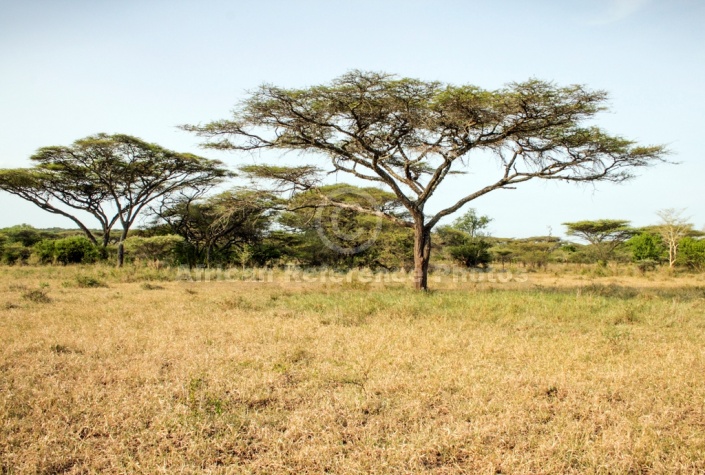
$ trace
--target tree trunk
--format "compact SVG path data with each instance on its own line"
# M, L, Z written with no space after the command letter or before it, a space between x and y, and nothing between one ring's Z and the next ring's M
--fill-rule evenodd
M124 242L127 237L128 230L125 228L121 234L120 239L118 244L117 255L117 268L123 267L124 261Z
M426 229L422 221L417 220L415 227L414 260L414 279L415 289L424 291L428 290L428 268L430 259L431 245L431 236L430 229Z
M118 244L117 253L117 267L119 268L123 266L124 262L124 243L122 238Z

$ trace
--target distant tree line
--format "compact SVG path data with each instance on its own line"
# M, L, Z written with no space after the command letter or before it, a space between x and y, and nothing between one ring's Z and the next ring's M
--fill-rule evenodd
M161 266L216 267L282 266L327 267L341 270L362 267L378 270L413 269L413 235L411 229L394 226L387 221L355 209L323 208L305 203L308 199L299 197L295 205L269 193L242 188L196 198L183 196L148 212L151 219L146 225L134 230L123 240L121 230L109 235L105 246L93 242L77 230L37 229L24 224L0 230L0 262L7 265L40 264L60 265L96 262L115 259L122 239L126 261L139 264ZM660 211L661 223L634 229L625 220L602 220L565 223L566 233L578 240L574 243L551 235L517 239L491 236L487 229L492 219L471 209L450 224L437 227L434 237L434 251L438 256L437 265L451 265L477 269L502 269L512 265L538 271L552 263L593 264L604 267L609 263L632 263L644 272L663 266L699 271L705 270L705 233L698 231L674 210ZM363 189L345 185L323 187L324 193L353 204L360 199ZM377 190L380 207L394 213L394 198ZM339 246L355 247L357 252L340 252Z

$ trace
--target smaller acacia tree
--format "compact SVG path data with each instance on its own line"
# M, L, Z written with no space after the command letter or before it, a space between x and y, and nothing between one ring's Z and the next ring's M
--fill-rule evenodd
M109 243L111 230L119 222L122 229L118 246L118 267L124 263L124 240L137 219L149 204L185 190L205 190L230 174L221 162L186 153L178 153L127 135L98 134L75 141L71 146L55 146L42 148L30 158L36 164L31 168L9 169L0 170L0 189L20 197L49 212L67 217L73 221L95 245L100 242L104 248ZM80 212L86 212L98 221L101 233L97 236L84 222Z
M472 208L452 222L452 225L438 227L436 233L442 244L447 250L451 258L467 267L485 267L492 261L492 256L489 250L492 246L484 237L488 234L484 231L493 219L486 216L479 216L474 208Z
M187 258L190 266L196 265L197 261L203 262L209 269L214 261L226 259L234 248L239 248L259 242L272 219L272 212L279 201L268 193L250 189L236 188L204 199L200 196L188 195L181 195L170 201L161 203L161 206L153 211L156 216L155 225L163 224L169 232L182 237L188 249Z
M671 208L658 211L657 214L662 222L655 228L664 241L668 249L668 257L669 267L672 268L676 263L679 245L679 242L693 231L693 225L687 221L689 220L681 215L685 211Z
M372 212L382 212L400 219L406 214L395 195L375 187L358 187L342 183L321 187L308 193L309 198L298 203L302 208L295 213L301 217L313 215L314 219L308 221L313 224L319 239L328 250L330 261L349 266L362 266L370 268L384 268L403 267L406 263L405 255L413 246L413 238L408 248L409 227L397 226L392 221L381 219ZM295 207L298 200L294 200Z
M567 228L567 235L580 238L588 242L592 245L592 250L596 258L601 265L606 265L609 258L613 256L615 249L634 235L637 231L629 226L629 221L623 220L614 220L605 219L593 221L583 221L567 223L563 223Z
M493 219L487 216L479 216L474 208L471 208L455 220L452 225L453 228L463 231L469 234L472 239L484 235L485 231Z

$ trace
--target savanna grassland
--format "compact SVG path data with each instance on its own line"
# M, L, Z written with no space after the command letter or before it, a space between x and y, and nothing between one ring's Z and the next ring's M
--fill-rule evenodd
M564 270L530 274L513 283L431 281L433 293L412 292L408 283L315 282L177 281L165 271L130 268L116 270L105 267L2 267L0 271L0 474L114 473L478 473L482 474L625 473L705 473L705 279L701 276L582 275Z

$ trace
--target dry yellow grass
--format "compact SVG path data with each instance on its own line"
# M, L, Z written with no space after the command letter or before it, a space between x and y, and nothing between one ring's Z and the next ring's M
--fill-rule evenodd
M143 281L161 275L155 271L84 268L0 268L0 473L437 473L538 474L547 473L705 473L705 286L700 276L582 276L561 270L529 275L526 281L507 284L442 280L431 294L416 294L399 284L288 282L205 282Z

